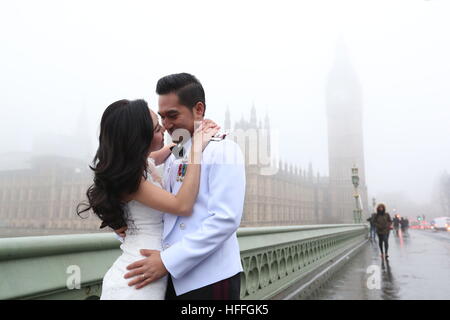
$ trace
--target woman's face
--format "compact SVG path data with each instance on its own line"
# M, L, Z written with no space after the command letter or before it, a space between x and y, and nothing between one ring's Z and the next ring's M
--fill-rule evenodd
M165 129L159 123L157 115L151 109L150 111L151 115L154 129L152 142L151 143L150 148L150 152L153 152L161 149L164 145L164 135Z

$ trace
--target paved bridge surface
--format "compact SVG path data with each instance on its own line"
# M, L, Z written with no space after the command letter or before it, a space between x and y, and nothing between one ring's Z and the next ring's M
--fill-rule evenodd
M339 300L346 299L364 300L429 299L450 299L450 232L437 232L429 230L409 230L406 235L399 232L399 236L391 233L389 239L389 261L382 261L378 245L378 240L372 241L367 245L351 260L331 278L327 285L311 299Z

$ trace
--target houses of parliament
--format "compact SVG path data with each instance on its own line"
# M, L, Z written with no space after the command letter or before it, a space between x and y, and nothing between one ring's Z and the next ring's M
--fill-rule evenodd
M328 152L329 176L321 176L313 171L312 163L308 168L301 168L282 159L276 165L276 173L268 175L261 174L260 165L249 161L249 154L245 150L246 162L246 196L241 227L347 223L352 223L355 203L351 178L351 168L355 165L359 168L360 184L359 191L361 195L364 213L368 213L367 190L365 178L362 119L362 95L359 81L343 48L338 46L335 61L329 74L326 89L326 100L328 131ZM10 164L0 170L0 237L73 233L99 232L100 221L92 214L87 219L80 219L75 210L78 203L85 200L87 187L92 184L92 172L88 167L89 152L86 148L89 139L81 121L75 137L59 137L58 142L63 145L58 156L41 153L32 157L26 154L7 154L0 156L0 165L6 162ZM260 121L253 105L249 120L241 119L232 126L228 109L225 116L225 129L232 131L263 130L270 133L270 117L266 115L264 121ZM63 152L68 143L71 151Z

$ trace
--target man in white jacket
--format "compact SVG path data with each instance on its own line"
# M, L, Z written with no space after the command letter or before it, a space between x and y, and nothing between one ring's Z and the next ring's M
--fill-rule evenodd
M135 263L129 266L130 272L143 272L151 277L141 281L134 281L135 288L140 288L168 274L168 283L166 299L223 299L238 300L240 295L240 274L243 270L241 265L240 254L236 233L241 221L245 194L245 167L242 152L237 144L227 139L211 141L203 152L199 193L191 216L185 217L168 214L164 214L163 251L141 250L142 254L148 257L140 263ZM178 140L181 131L183 145L166 160L164 170L164 188L175 195L181 186L183 177L183 157L190 148L190 137L194 131L194 122L203 120L206 108L204 91L200 82L192 75L185 73L165 76L158 81L156 92L159 96L159 112L164 126L174 141Z

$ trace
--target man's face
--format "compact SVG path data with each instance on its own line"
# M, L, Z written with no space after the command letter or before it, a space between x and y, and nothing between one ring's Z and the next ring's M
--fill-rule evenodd
M203 117L197 112L195 106L192 110L188 107L180 104L178 96L174 93L168 93L170 94L160 95L158 103L159 107L159 111L158 112L161 117L162 124L171 136L175 129L184 129L189 131L192 136L194 129L194 121L200 121Z

